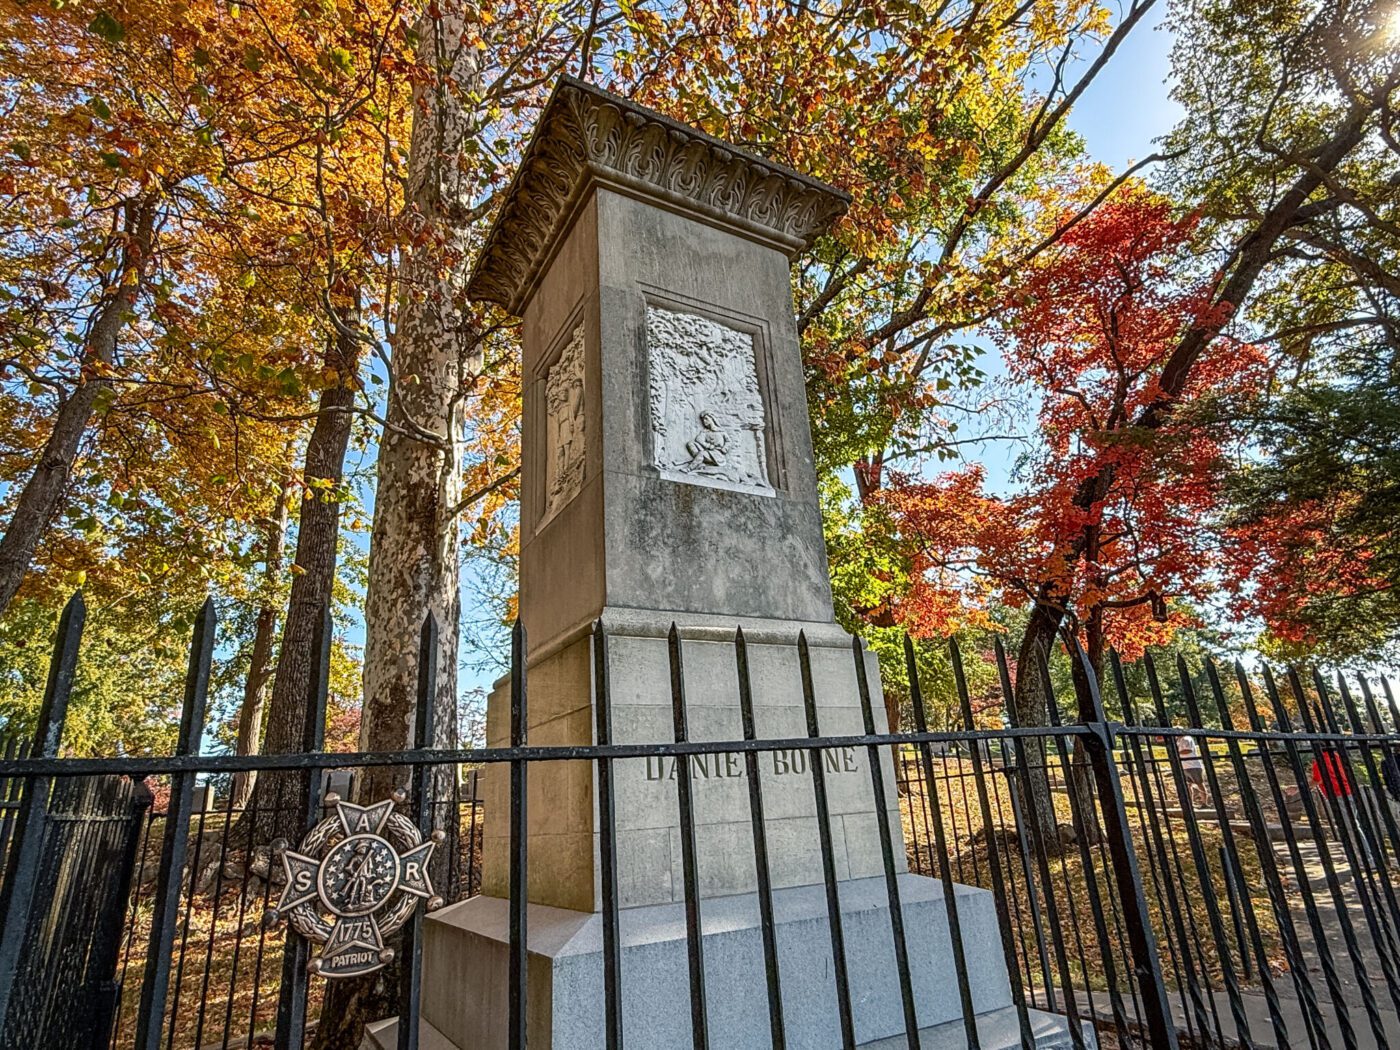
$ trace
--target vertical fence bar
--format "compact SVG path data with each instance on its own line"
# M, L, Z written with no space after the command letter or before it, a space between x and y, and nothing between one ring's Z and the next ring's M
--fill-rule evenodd
M30 778L23 792L13 826L11 846L4 880L0 888L0 1034L7 1021L7 1013L28 928L27 920L36 888L35 874L39 866L48 818L49 794L54 778L38 776ZM85 602L80 591L67 602L58 622L55 645L30 757L55 758L60 747L86 613Z
M1320 921L1317 906L1274 760L1274 754L1261 738L1261 764L1274 806L1280 818L1280 827L1312 937L1319 958L1328 992L1337 1015L1337 1023L1344 1038L1351 1029L1345 1002L1338 999L1340 987L1331 954ZM1308 977L1301 944L1294 933L1295 949L1299 963L1293 968L1300 979L1300 991L1304 1008L1304 1017L1315 1045L1330 1050L1329 1025L1324 1022L1317 995ZM1237 678L1249 726L1252 732L1261 734L1265 731L1248 677L1237 663ZM1275 905L1276 911L1285 910L1292 916L1280 875L1275 875L1278 892ZM1274 689L1270 671L1264 666L1263 673L1266 689Z
M400 949L399 1016L397 1031L397 1050L418 1050L420 1037L420 1006L422 982L422 909L416 907L405 926ZM420 752L432 747L435 739L435 711L437 684L438 623L431 610L425 618L420 634L415 721L414 746ZM426 842L433 834L433 785L435 768L422 762L413 765L411 772L412 809L420 834Z
M240 971L240 961L243 945L245 927L251 895L245 891L239 894L239 902L235 920L237 933L235 937L225 994L226 998L222 1025L226 1040L231 1029L236 996L235 992ZM256 827L256 798L251 796L247 806L239 812L241 817L246 814L251 817L249 826ZM258 929L259 939L265 934L265 929ZM264 897L268 894L268 884L265 882ZM264 911L267 904L264 900Z
M1094 720L1087 725L1090 731L1084 739L1098 789L1104 826L1126 928L1150 1045L1156 1050L1178 1050L1178 1044L1158 955L1156 939L1125 807L1120 777L1113 749L1113 741L1104 711L1095 674L1077 640L1070 636L1074 647L1070 658L1082 661L1087 682L1087 701Z
M1020 784L1013 741L1001 740L1004 755L1008 747L1013 753L1008 767L1004 770L1016 836L1021 874L1026 888L1031 934L1041 975L1045 982L1046 1004L1051 1011L1055 1010L1055 990L1049 955L1043 934L1044 925L1037 887L1035 883ZM1032 985L1032 961L1030 950L1025 949L1025 987ZM1018 931L1024 941L1026 924L1022 923Z
M217 847L215 879L213 889L209 932L207 938L199 1000L201 1005L193 1041L196 1047L202 1046L206 1016L203 1004L207 1003L218 935L220 902L222 895L230 831L234 822L233 793L229 791L225 799L222 826ZM197 860L193 867L197 873L200 869ZM203 826L203 815L201 815L201 833Z
M525 1050L528 1044L527 1016L528 1004L528 882L527 762L515 757L510 764L509 962L508 987L508 1050ZM524 748L527 738L527 638L524 624L517 619L512 635L510 742L512 748Z
M687 934L692 1040L695 1050L708 1050L709 1038L705 982L705 968L697 851L693 812L691 756L677 754L676 763L682 866ZM684 682L682 645L677 625L672 623L668 638L668 648L675 743L688 742L688 726Z
M1022 1042L1034 1043L1019 972L1015 962L1015 947L1000 856L996 848L996 837L992 834L993 823L986 783L986 774L981 751L981 740L968 741L978 802L987 839L989 867L1003 949ZM959 647L955 639L950 639L949 648L955 684L964 727L969 732L975 731L970 699ZM1083 1034L1076 1028L1071 1031L1071 1038L1078 1047Z
M757 752L747 751L744 756L748 787L760 919L769 1005L770 1035L772 1050L786 1050L786 1037L781 988L781 978L775 926L762 785ZM752 688L747 647L742 628L737 628L735 639L736 666L743 736L745 740L756 740Z
M303 1044L306 1024L309 972L308 968L310 945L289 923L285 932L281 979L276 1016L275 1050L300 1050ZM307 754L318 753L323 750L333 625L328 602L323 608L313 639L313 661L308 686L307 706L303 726L302 751ZM323 772L318 769L308 770L305 782L305 802L302 813L302 826L307 829L320 819Z
M1167 766L1186 827L1188 846L1199 885L1210 887L1208 868L1205 862L1188 782L1177 750L1174 735L1168 734L1163 737L1167 754ZM1151 654L1145 654L1143 662L1159 726L1170 727L1163 690ZM1207 913L1209 943L1223 944L1223 930L1212 888L1202 889L1202 901ZM1199 935L1199 927L1187 896L1188 905L1187 916L1194 939L1194 958L1201 966L1201 973L1192 972L1190 979L1194 986L1203 976L1209 988L1206 952ZM1209 1038L1209 1029L1213 1025L1216 1039L1223 1044L1226 1038L1215 995L1209 995L1203 1000L1210 1017L1199 1017L1202 1038ZM1176 837L1168 832L1168 839L1184 894L1189 893L1186 870L1176 846ZM1167 788L1164 781L1158 780L1164 803L1167 798Z
M600 829L599 855L602 896L605 1027L606 1050L623 1050L623 1016L621 990L621 942L619 913L615 801L613 783L613 759L601 756L597 761L598 801ZM610 703L610 670L605 629L599 619L593 629L594 693L597 744L602 748L613 743Z
M835 870L828 797L825 780L825 757L821 748L809 748L809 765L812 776L826 897L838 1010L844 1050L854 1050L856 1044L839 893ZM813 741L820 737L820 730L812 674L809 646L804 632L799 632L798 651L808 735Z
M1271 903L1306 1025L1310 1032L1321 1026L1315 993L1309 980L1277 869L1271 838L1237 738L1229 737L1226 743L1239 792L1255 842L1262 875ZM1231 861L1238 880L1238 895L1257 962L1266 1005L1279 1047L1289 1045L1289 1039L1273 977L1268 962L1258 922L1242 871ZM1207 660L1206 668L1217 715L1224 729L1233 731L1235 727L1214 662ZM1238 663L1235 669L1243 690L1249 686Z
M1241 974L1245 981L1251 980L1253 975L1250 959L1250 942L1247 938L1243 913L1242 899L1247 899L1247 893L1242 894L1243 881L1227 847L1222 846L1217 849L1223 875L1227 899L1230 908L1235 942L1240 954Z
M898 874L894 860L893 841L879 744L868 744L867 749L872 790L875 802L877 827L880 843L890 914L891 928L909 1050L922 1050L905 932ZM861 703L864 731L869 736L875 735L876 729L863 647L859 637L852 637L852 645L859 698ZM1015 966L1014 946L1007 959L1008 970L1019 985L1019 971Z
M925 796L931 815L939 875L942 885L966 1041L968 1050L981 1050L976 1024L976 1014L965 956L960 912L947 849L946 830L943 823L941 800L933 769L931 747L927 741L920 741L918 748L924 779ZM912 639L906 634L904 641L904 650L916 731L920 734L928 733L926 710Z
M1091 846L1095 839L1100 839L1098 818L1090 802L1085 813L1085 799L1079 789L1079 779L1084 773L1083 747L1078 736L1066 733L1055 736L1060 759L1060 768L1065 781L1076 848L1079 855L1089 910L1104 974L1106 991L1113 1020L1120 1030L1128 1030L1128 1019L1118 985L1117 971L1105 916L1109 911L1100 892ZM1038 656L1042 678L1047 685L1047 707L1051 726L1060 728L1059 706L1048 663L1042 652ZM1082 719L1088 718L1093 709L1083 697L1076 695L1076 703ZM1062 866L1067 899L1074 900L1067 867ZM1081 967L1087 979L1090 968L1084 958L1081 942ZM1090 997L1090 1011L1096 1018L1099 1014ZM1077 693L1083 688L1076 682Z
M1282 821L1299 892L1303 899L1313 941L1323 972L1343 1046L1357 1046L1357 1038L1347 1005L1347 996L1339 977L1314 894L1310 876L1289 819ZM1335 881L1330 854L1320 837L1320 828L1297 750L1292 740L1285 739L1284 750L1300 793L1300 799L1329 883ZM1292 727L1270 668L1266 664L1262 668L1265 690L1275 715L1275 722L1281 732L1292 733ZM1273 782L1280 814L1287 817L1286 806L1272 763L1266 763L1266 773ZM1245 692L1246 707L1252 726L1262 732L1262 726L1251 693ZM1339 923L1345 919L1339 915Z
M1183 797L1189 838L1202 876L1203 899L1216 941L1222 974L1235 1028L1241 1043L1247 1047L1252 1046L1249 1031L1249 1023L1237 979L1209 867L1209 863L1189 792ZM1199 750L1211 800L1216 813L1225 847L1234 854L1236 846L1210 748L1209 737L1201 736ZM1186 707L1189 724L1192 728L1203 729L1203 722L1193 683L1183 657L1178 654L1176 668L1181 695ZM1182 768L1176 749L1172 748L1169 759L1174 761L1174 770ZM1226 880L1227 897L1231 889L1227 873ZM1179 788L1185 785L1183 768ZM1243 953L1245 945L1241 940L1237 946Z
M1149 737L1144 751L1144 737L1136 732L1128 732L1128 740L1132 761L1131 766L1138 783L1138 798L1144 812L1149 845L1148 868L1158 888L1158 897L1172 926L1165 933L1188 1034L1194 1034L1193 1017L1203 1018L1206 1011L1196 983L1190 952L1190 945L1177 888L1177 880L1173 877L1171 860L1157 815L1157 798L1152 785L1155 761ZM1126 728L1131 731L1139 726L1139 719L1117 652L1110 652L1112 674ZM1188 1009L1187 994L1192 1000Z
M1023 736L1013 736L1013 751L1022 786L1022 794L1028 809L1027 818L1049 926L1051 944L1060 980L1064 1009L1071 1028L1071 1039L1077 1049L1083 1045L1081 1013L1075 995L1063 933L1062 917L1055 897L1049 859L1049 849L1038 811L1029 755ZM1017 727L1014 688L1007 659L1000 638L995 637L994 649L1007 720L1013 729ZM1039 738L1035 751L1041 755L1045 754L1044 738ZM1048 777L1048 759L1038 775Z
M192 771L173 774L155 893L149 942L134 1044L136 1050L159 1050L170 976L170 959L179 907L188 842L195 776ZM207 599L196 621L187 674L181 724L177 741L176 755L197 755L203 730L216 624L216 617L212 599Z

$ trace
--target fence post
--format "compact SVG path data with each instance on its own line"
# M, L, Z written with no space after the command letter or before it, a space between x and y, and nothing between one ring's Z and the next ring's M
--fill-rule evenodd
M173 773L169 805L155 892L149 943L134 1042L135 1050L160 1050L162 1032L170 973L170 964L187 851L195 773L188 771ZM175 754L184 757L198 754L205 718L205 708L215 634L216 617L212 600L207 598L196 621L188 667L180 729Z
M1113 752L1113 734L1105 715L1096 675L1078 641L1071 635L1067 635L1071 659L1081 662L1086 695L1080 698L1081 716L1092 715L1086 726L1090 731L1084 738L1099 796L1106 838L1122 908L1149 1044L1155 1050L1178 1050L1178 1042L1168 1000L1145 890L1128 821L1118 766Z
M509 907L508 1050L526 1050L528 1038L528 819L528 767L525 761L514 757L510 762L510 816ZM528 656L528 640L524 624L517 618L512 634L510 693L510 745L513 750L525 747L528 736L527 660Z
M602 892L605 1037L607 1050L623 1050L623 1011L621 989L621 943L617 870L617 841L612 758L598 758L596 769L598 798L600 883ZM607 648L607 634L600 618L594 622L592 641L596 738L599 747L612 745L612 722L610 706L610 666ZM775 1043L775 1050L781 1050L781 1043Z
M130 910L132 889L146 816L153 801L153 795L143 778L134 778L131 787L130 814L121 853L120 869L116 879L116 890L110 912L102 918L89 965L90 971L101 975L98 1002L93 1006L96 1017L95 1031L100 1045L110 1045L120 1003L121 985L118 975L119 957L127 915Z
M275 1050L301 1050L305 1031L309 951L309 943L288 923L286 928L275 1037ZM313 636L314 661L308 687L307 715L303 728L302 752L306 754L320 753L323 749L333 624L328 601ZM313 768L308 771L303 827L310 827L320 818L323 769Z
M403 933L399 991L400 1003L397 1050L419 1050L419 1009L422 979L422 909L415 908ZM434 615L429 611L422 626L420 641L414 747L420 751L434 746L438 627ZM433 797L432 792L435 767L420 762L412 767L411 786L416 824L426 842L432 834Z
M46 830L52 776L35 776L27 782L14 824L12 846L0 896L0 1027L4 1025L16 973L28 928L27 920L36 886L35 875ZM69 600L59 620L54 652L30 758L53 758L58 756L86 613L84 601L80 591Z

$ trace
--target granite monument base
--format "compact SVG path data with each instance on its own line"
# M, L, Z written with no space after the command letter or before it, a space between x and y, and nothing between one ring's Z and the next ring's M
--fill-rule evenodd
M480 895L428 917L424 927L423 1046L449 1050L507 1050L507 901ZM530 975L528 1033L533 1050L601 1050L605 1045L601 915L533 905L529 914ZM692 1045L684 905L665 904L623 910L621 914L624 1042L649 1050L688 1050ZM768 999L757 896L742 894L702 902L710 1045L731 1050L767 1050L770 1046ZM787 1045L804 1050L838 1050L842 1045L824 887L815 885L776 890L773 898ZM884 879L871 877L839 884L854 1023L858 1045L883 1049L902 1045L905 1026ZM965 1046L957 973L954 969L942 883L905 873L899 879L919 1026L928 1032L925 1047ZM988 891L958 885L956 893L973 999L984 1048L1021 1046L1001 951L993 897ZM1072 1045L1065 1019L1036 1012L1036 1046L1048 1050ZM396 1045L392 1023L382 1023L369 1030L369 1045L388 1050Z

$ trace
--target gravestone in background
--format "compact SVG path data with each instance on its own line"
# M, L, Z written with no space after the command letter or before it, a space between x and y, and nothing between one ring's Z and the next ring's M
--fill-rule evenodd
M680 626L691 739L734 740L742 736L733 637L737 625L746 632L758 736L800 738L807 730L797 652L799 631L808 638L821 732L838 736L864 731L850 637L834 623L790 281L790 260L846 209L843 193L589 86L565 78L550 100L472 278L470 293L522 317L524 387L520 615L528 630L528 743L581 746L595 742L593 622L606 625L613 734L616 743L666 743L674 737L666 633ZM592 762L529 764L529 1043L535 1050L596 1050L604 1046L597 810ZM673 762L644 758L614 763L621 919L624 1034L630 1047L670 1050L691 1046L679 821ZM747 782L737 755L696 760L693 791L712 1047L739 1050L770 1045ZM809 1050L841 1046L813 786L804 751L760 756L789 1046ZM431 1037L464 1050L505 1048L509 807L504 766L484 775L483 894L426 918L422 1018ZM875 799L865 748L830 751L827 787L858 1041L869 1044L905 1031L875 808L884 805L899 837L899 813L888 749L881 749L887 797ZM941 884L904 872L900 884L920 1022L961 1046L961 1016ZM991 894L960 886L958 900L974 997L991 1045L1015 1027ZM509 691L500 685L488 704L488 745L508 744ZM1048 1046L1068 1042L1061 1020L1037 1015ZM867 656L878 731L885 731L876 661Z

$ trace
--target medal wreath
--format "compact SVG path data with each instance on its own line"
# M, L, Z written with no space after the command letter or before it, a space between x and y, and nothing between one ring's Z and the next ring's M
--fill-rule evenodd
M323 946L320 956L309 963L310 973L333 978L356 976L373 971L393 961L394 951L383 942L409 919L421 900L433 911L443 903L434 894L427 865L435 846L446 836L436 830L426 842L413 822L393 808L405 798L399 791L392 797L362 808L329 795L327 802L335 805L335 813L316 824L304 837L298 850L281 850L286 880L278 906L269 913L270 923L285 918L300 935Z

